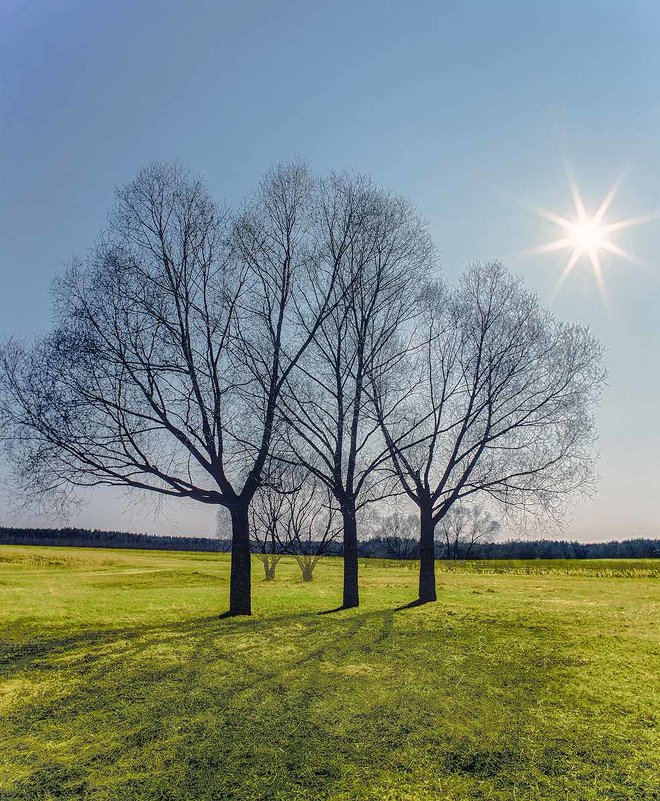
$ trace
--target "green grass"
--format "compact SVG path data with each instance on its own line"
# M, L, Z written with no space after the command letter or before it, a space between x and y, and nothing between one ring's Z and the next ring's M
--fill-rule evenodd
M313 584L304 584L294 563L282 560L276 583L262 583L259 563L254 564L254 617L220 620L228 595L228 559L225 555L0 546L0 623L2 686L0 698L0 795L1 799L206 800L462 801L466 799L509 801L590 801L658 798L660 757L658 678L660 667L657 561L471 563L439 569L440 602L396 612L395 608L414 598L416 575L410 564L365 560L361 562L362 607L322 617L316 612L338 606L341 584L341 561L330 558L319 566Z

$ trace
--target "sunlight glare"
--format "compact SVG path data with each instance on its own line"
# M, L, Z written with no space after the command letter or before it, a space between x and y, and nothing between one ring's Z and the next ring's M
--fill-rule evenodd
M586 220L586 221L575 224L573 228L572 237L575 248L582 250L598 249L602 246L604 238L604 232L601 226L593 220Z
M656 219L658 215L649 215L630 218L612 222L608 224L604 223L603 218L610 207L618 189L619 181L609 189L593 217L588 214L577 185L571 179L570 188L575 210L575 218L571 220L545 209L536 209L539 214L564 230L564 235L560 238L533 249L527 251L528 254L544 254L567 249L571 251L555 287L553 295L557 294L568 278L576 265L584 257L590 262L598 289L606 301L606 293L600 252L605 251L631 262L635 259L624 249L609 239L610 234Z

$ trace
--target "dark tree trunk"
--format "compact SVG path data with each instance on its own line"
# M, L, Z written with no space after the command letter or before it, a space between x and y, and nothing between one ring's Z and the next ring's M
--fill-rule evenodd
M230 615L251 615L251 565L249 531L248 512L247 504L241 504L230 509L232 525L232 541L230 587Z
M431 506L421 506L420 511L420 563L419 586L419 602L424 603L436 600L435 567L435 550L434 536L435 526Z
M349 501L342 505L343 531L343 557L344 575L343 598L342 607L347 608L359 607L358 573L358 549L355 501Z

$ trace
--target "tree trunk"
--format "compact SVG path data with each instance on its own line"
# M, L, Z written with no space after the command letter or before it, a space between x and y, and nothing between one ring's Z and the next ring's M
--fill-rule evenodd
M436 600L435 567L435 558L434 535L435 525L433 521L432 508L423 505L420 509L420 562L419 585L419 602L424 603Z
M265 578L266 581L271 581L275 579L275 575L276 563L267 555L264 562Z
M359 606L358 575L358 548L355 504L353 500L342 505L343 531L343 563L344 567L343 608L351 608Z
M230 508L232 527L232 541L230 587L230 615L251 615L251 565L249 531L248 512L247 504Z

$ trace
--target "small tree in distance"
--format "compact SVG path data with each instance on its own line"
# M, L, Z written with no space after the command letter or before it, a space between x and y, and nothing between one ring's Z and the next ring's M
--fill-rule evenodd
M303 581L311 581L316 567L321 558L328 553L331 544L341 536L342 531L341 518L331 493L312 476L295 491L285 496L285 513L282 527L285 533L285 540L279 543L285 552L293 555L301 571Z
M263 565L266 581L270 581L275 579L276 568L282 556L282 549L280 545L282 527L285 509L285 495L277 491L271 484L264 484L257 492L250 506L249 514L251 545L252 551Z
M436 530L437 540L443 549L443 559L469 559L475 545L493 542L499 534L501 529L500 523L493 518L489 511L476 504L472 505L457 502L440 521Z
M374 536L380 541L386 557L392 559L412 559L417 557L419 548L415 533L418 527L417 515L411 513L405 514L399 511L395 511L382 517L377 518L372 528Z

